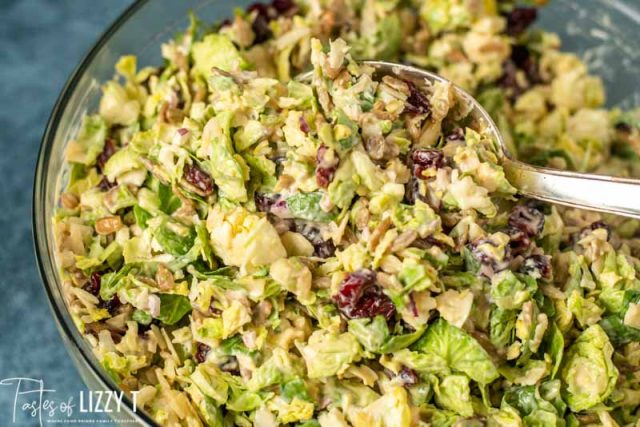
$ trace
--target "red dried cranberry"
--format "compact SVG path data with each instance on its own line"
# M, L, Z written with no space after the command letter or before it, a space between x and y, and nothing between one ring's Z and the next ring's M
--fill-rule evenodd
M278 14L283 15L288 14L293 11L296 7L296 4L291 0L273 0L271 4Z
M257 211L265 212L282 218L286 218L290 216L286 199L281 195L276 193L272 194L262 193L255 193L254 198Z
M605 231L610 232L610 228L607 224L600 220L593 222L590 226L591 230L602 229L600 228L607 230Z
M420 192L420 182L413 174L409 181L405 186L405 192L404 203L411 205L415 204L415 200L420 200L427 203L427 198L422 194Z
M464 141L465 139L465 134L463 129L459 127L455 129L446 137L447 142L460 141Z
M254 195L254 199L257 210L261 212L269 212L271 208L280 197L280 195L276 194L272 194L262 193L256 192Z
M419 316L419 312L412 293L410 293L409 296L409 305L412 313L414 317L418 317Z
M521 35L537 18L537 8L521 7L514 7L513 10L506 15L507 21L507 26L506 31L508 35L515 37Z
M633 129L631 125L625 122L622 122L622 121L615 124L615 129L618 131L626 133L631 133Z
M502 68L503 73L498 83L503 87L511 90L511 98L515 99L527 90L531 84L541 83L542 79L540 75L538 62L527 47L523 45L513 45L510 58L505 61ZM517 75L519 70L523 71L526 77L526 81L521 81Z
M254 41L257 44L262 43L272 38L273 34L271 29L269 25L269 19L262 14L258 14L254 20L252 24L252 30L255 36Z
M336 248L332 241L333 240L324 240L320 231L318 228L304 221L299 220L294 222L294 231L302 235L313 245L314 249L313 255L320 258L327 258L332 257L335 253Z
M221 371L229 373L233 375L240 375L239 365L237 357L232 355L227 358L223 362L218 365Z
M299 120L300 128L300 130L306 134L308 134L311 130L309 125L304 117L305 116L301 116Z
M203 343L198 343L197 345L195 357L196 361L200 363L204 363L206 360L207 355L211 348L207 345Z
M528 274L536 278L541 278L547 280L551 279L552 273L551 258L546 255L538 255L532 255L526 258L521 266L520 271L526 274Z
M102 302L102 306L107 309L109 313L113 314L122 304L117 295L115 295L108 301Z
M150 322L149 324L144 324L138 323L138 335L143 336L151 329L151 325L154 324Z
M273 0L270 4L262 3L254 3L247 8L247 13L256 12L256 17L251 25L255 36L254 43L262 43L272 38L273 37L273 33L269 25L270 21L278 18L279 16L295 14L296 6L292 0Z
M417 178L422 179L426 179L423 175L423 171L433 168L438 169L444 167L444 157L442 151L435 149L431 149L424 148L420 149L415 149L411 154L411 160L413 168L413 175Z
M339 163L339 159L335 152L324 145L321 145L318 149L316 156L316 181L318 186L326 189L333 179Z
M599 229L604 229L607 233L607 239L608 241L611 235L611 227L602 221L600 220L591 224L588 228L584 229L578 234L574 238L576 242L582 239L588 235L591 231Z
M210 313L215 317L219 317L221 316L223 311L215 306L216 301L212 301L209 307L209 313Z
M530 83L537 83L541 82L537 61L526 46L522 45L513 46L510 58L518 69L523 70L527 78Z
M186 164L184 168L184 177L187 182L202 192L203 195L208 195L212 194L213 190L213 181L210 175L206 172L197 164L193 163L194 164Z
M486 269L495 273L504 270L508 267L511 260L511 252L508 246L504 250L504 255L501 260L494 258L493 255L482 250L482 246L486 244L496 247L496 245L491 241L487 239L480 239L469 244L468 247L475 259L480 263L482 268L480 269L482 273L486 273Z
M544 227L545 219L544 214L538 210L528 206L518 205L512 211L509 217L508 222L509 227L522 231L530 237L534 237L540 234Z
M98 272L93 272L90 277L89 282L84 286L84 290L85 290L90 293L94 296L98 297L99 295L101 284L101 274Z
M405 366L403 366L399 372L398 376L403 385L407 387L415 385L420 381L419 377L416 372L412 369Z
M109 181L106 176L102 178L102 179L98 185L99 189L104 192L108 191L116 186L116 184Z
M388 321L393 317L396 311L393 303L383 292L381 287L376 282L376 274L371 270L363 269L349 274L342 282L336 296L334 296L334 301L337 305L339 310L349 319L366 317L371 318L381 314Z
M405 109L407 112L415 114L428 114L431 110L430 102L427 97L413 82L409 81L405 81L409 88L410 94L407 99Z
M515 64L512 60L508 59L502 65L502 74L498 82L500 86L506 89L511 89L511 98L517 97L523 93L526 89L526 87L523 87L517 76L518 69Z
M108 138L105 141L104 147L102 151L96 159L96 165L100 173L103 170L104 166L109 159L117 150L114 139Z
M517 228L509 227L507 233L510 238L509 247L513 255L519 255L524 253L528 251L531 246L532 242L531 237L525 232Z

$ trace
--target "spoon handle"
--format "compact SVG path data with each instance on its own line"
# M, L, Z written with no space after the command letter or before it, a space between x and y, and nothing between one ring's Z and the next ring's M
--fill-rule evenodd
M521 193L529 197L578 208L614 214L640 219L640 180L565 171L533 166L504 157L502 164L506 177Z

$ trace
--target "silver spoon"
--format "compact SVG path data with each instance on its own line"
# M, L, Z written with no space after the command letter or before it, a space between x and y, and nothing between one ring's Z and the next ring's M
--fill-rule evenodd
M453 85L459 98L470 104L472 118L483 124L494 136L500 150L501 163L508 181L523 195L532 198L578 208L620 215L640 219L640 180L584 173L573 172L544 167L533 166L514 159L507 149L505 142L498 128L480 103L458 86ZM419 86L427 82L439 82L448 83L448 80L438 75L415 67L382 61L362 61L363 64L373 67L378 75L389 75L413 82ZM313 74L306 73L298 77L299 80L309 80Z

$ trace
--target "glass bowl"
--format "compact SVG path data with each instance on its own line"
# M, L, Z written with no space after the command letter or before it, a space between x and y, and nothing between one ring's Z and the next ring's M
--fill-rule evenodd
M55 261L55 247L51 223L60 189L65 180L64 151L67 142L77 131L82 115L96 110L100 99L100 84L112 77L115 63L122 54L136 54L140 66L161 64L159 44L188 26L188 12L193 11L206 22L215 22L230 16L237 7L245 8L252 1L192 0L139 0L126 10L98 40L73 73L64 88L51 114L43 137L36 168L33 199L33 223L35 248L40 272L53 314L68 351L86 384L92 390L117 390L117 386L94 356L89 345L78 331L67 310ZM578 53L585 59L592 72L603 77L607 90L607 107L630 107L640 105L640 41L635 35L640 25L640 5L634 1L610 0L553 0L542 11L536 26L559 33L564 50ZM124 404L128 417L143 425L156 425L152 419L142 411L133 412L133 401L125 396ZM121 419L126 414L117 414Z

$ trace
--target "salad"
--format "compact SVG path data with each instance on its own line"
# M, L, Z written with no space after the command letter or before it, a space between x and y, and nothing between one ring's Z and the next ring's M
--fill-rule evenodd
M98 112L84 117L76 137L68 143L64 189L54 223L63 288L71 314L106 371L158 424L170 426L453 426L635 426L640 418L640 222L523 199L503 175L495 142L448 83L423 84L378 74L357 59L381 59L409 63L435 71L479 98L500 127L511 151L528 162L575 170L639 176L640 118L636 112L605 111L603 85L576 56L561 51L557 35L530 28L537 10L506 1L276 0L254 5L210 30L194 17L185 33L162 45L163 66L139 68L133 55L120 58L113 81L105 82ZM308 81L293 78L311 68Z

